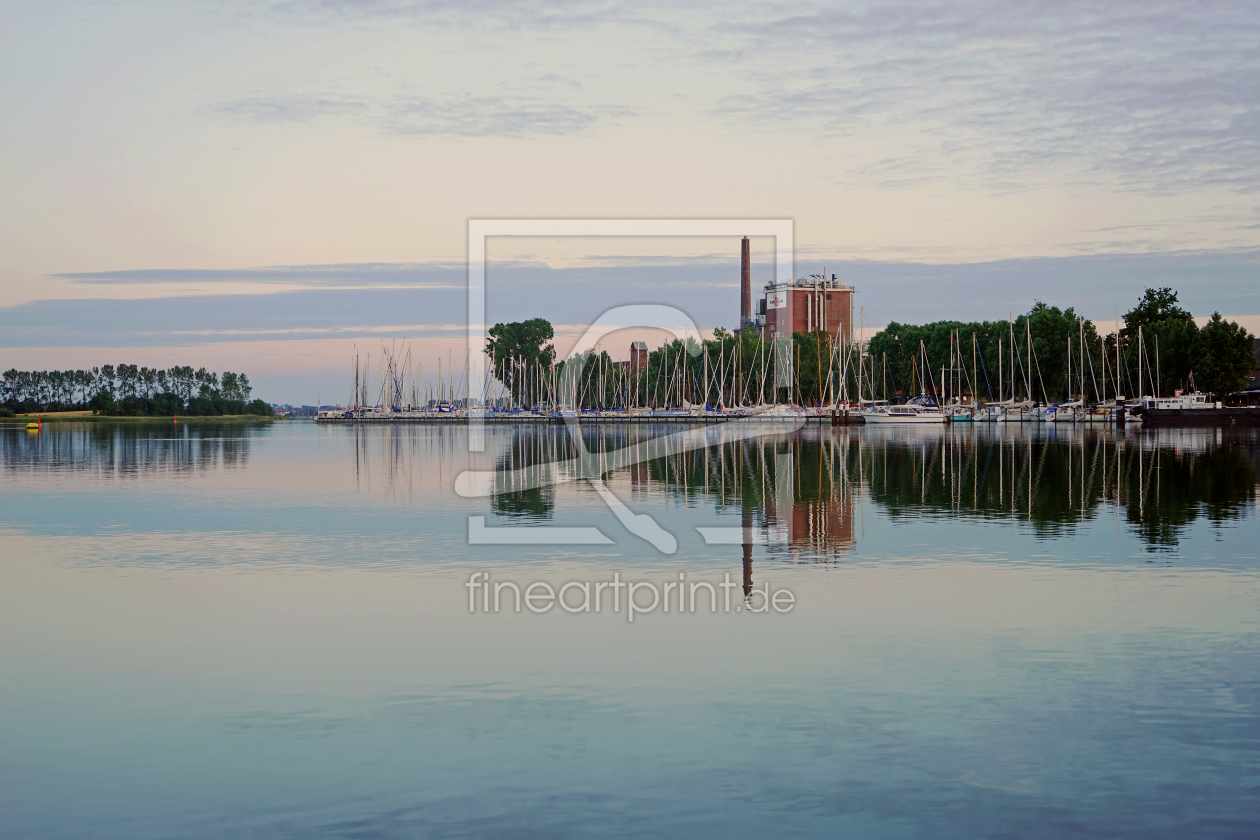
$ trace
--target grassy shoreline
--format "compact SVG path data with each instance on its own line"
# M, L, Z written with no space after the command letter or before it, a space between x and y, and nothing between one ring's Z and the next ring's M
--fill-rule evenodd
M273 422L282 418L253 415L228 415L206 416L181 415L169 416L110 416L94 415L90 410L46 413L39 415L43 423L80 422L164 423L172 424L177 420L179 424L215 422L243 422L250 421ZM18 414L11 418L0 418L0 425L24 424L37 421L37 414Z

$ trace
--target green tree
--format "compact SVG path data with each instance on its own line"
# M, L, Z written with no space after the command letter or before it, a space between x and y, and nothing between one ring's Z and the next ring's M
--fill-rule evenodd
M1187 311L1177 306L1178 296L1169 286L1157 289L1147 288L1142 298L1134 308L1124 315L1125 326L1121 331L1121 337L1127 341L1136 338L1139 327L1176 321L1193 323L1193 316Z
M495 377L509 385L516 400L520 403L526 402L524 391L526 383L538 369L549 369L555 359L553 326L544 318L535 318L523 322L497 323L490 328L485 352L491 358Z
M1153 382L1159 395L1167 395L1176 389L1188 387L1192 350L1198 330L1191 314L1177 305L1178 295L1170 287L1156 289L1148 288L1136 306L1124 315L1125 327L1120 331L1126 372L1124 390L1130 393L1148 393ZM1139 372L1139 354L1142 360Z
M1009 399L1013 394L1020 398L1055 401L1083 393L1095 398L1098 391L1111 390L1104 382L1100 354L1102 348L1092 321L1082 321L1073 308L1063 310L1037 300L1029 313L1011 321L964 322L944 321L918 326L893 323L871 338L866 374L871 385L863 384L863 396L883 396L885 388L890 397L941 393L941 368L960 370L964 388L984 400ZM1068 349L1072 353L1070 382L1068 378ZM1084 337L1084 357L1081 351L1082 332ZM856 382L850 380L850 394ZM1027 342L1031 334L1031 354Z
M110 390L102 389L95 394L89 402L88 406L95 414L109 416L118 414L118 406Z
M1205 326L1197 332L1191 354L1195 384L1200 390L1221 396L1240 390L1245 387L1255 363L1254 350L1254 338L1243 328L1235 322L1225 321L1217 311Z

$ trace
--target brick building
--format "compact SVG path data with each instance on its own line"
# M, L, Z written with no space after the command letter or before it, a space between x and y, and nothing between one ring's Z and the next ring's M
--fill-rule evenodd
M851 339L853 296L856 290L833 275L829 278L815 275L807 279L795 279L787 282L767 284L762 298L758 303L755 320L765 338L790 337L793 332L805 333L822 331L845 344Z

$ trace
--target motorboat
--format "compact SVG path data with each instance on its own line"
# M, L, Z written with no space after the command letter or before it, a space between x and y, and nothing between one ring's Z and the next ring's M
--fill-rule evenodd
M915 404L889 406L883 413L874 411L861 414L867 424L942 424L946 422L946 416L938 407Z

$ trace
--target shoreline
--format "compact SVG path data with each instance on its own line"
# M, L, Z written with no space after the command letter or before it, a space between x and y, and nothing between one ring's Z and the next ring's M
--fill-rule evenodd
M255 421L274 422L283 418L254 415L223 415L215 416L193 415L151 416L119 416L95 415L90 412L60 412L39 415L44 424L74 422L96 423L101 422L145 422L174 424L177 419L179 424L205 422L234 422ZM25 424L37 421L37 414L20 414L10 418L0 418L0 426Z

